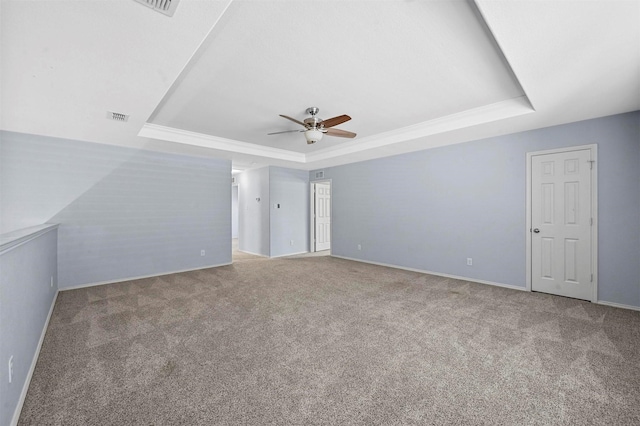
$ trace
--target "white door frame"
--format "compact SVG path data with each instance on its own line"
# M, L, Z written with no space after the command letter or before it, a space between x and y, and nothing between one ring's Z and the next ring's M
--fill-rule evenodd
M598 161L597 160L597 144L592 144L588 145L574 146L562 148L531 152L526 153L526 227L525 231L526 235L526 290L532 292L532 237L531 232L532 226L531 219L532 191L532 172L531 165L533 156L540 155L574 151L587 149L591 151L592 170L591 177L591 208L593 223L591 230L591 265L593 277L593 284L591 300L594 303L598 301L598 231L597 172Z
M318 180L310 181L310 191L309 195L310 205L309 213L310 221L310 234L309 245L310 247L309 252L316 252L315 237L315 205L314 186L318 183L322 183L329 184L330 188L331 188L330 193L331 200L330 205L330 217L333 221L333 200L332 179L322 179ZM330 228L330 232L331 246L333 243L333 224ZM331 251L331 247L329 250Z

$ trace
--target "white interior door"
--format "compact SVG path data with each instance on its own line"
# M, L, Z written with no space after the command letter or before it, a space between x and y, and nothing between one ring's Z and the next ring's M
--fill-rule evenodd
M592 224L593 226L591 179L592 160L590 148L580 150L537 155L531 157L531 256L532 290L591 301L593 292L592 245Z
M331 188L329 183L316 183L315 186L314 196L315 228L315 251L327 250L330 249L331 239Z

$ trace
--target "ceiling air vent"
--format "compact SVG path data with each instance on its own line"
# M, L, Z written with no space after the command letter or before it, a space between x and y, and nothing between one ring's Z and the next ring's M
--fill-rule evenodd
M324 171L319 171L315 172L315 179L319 179L324 178Z
M115 112L107 111L107 118L115 121L119 121L124 122L128 121L129 116L124 114Z
M137 2L149 7L154 10L164 14L168 16L173 16L179 2L179 0L134 0Z

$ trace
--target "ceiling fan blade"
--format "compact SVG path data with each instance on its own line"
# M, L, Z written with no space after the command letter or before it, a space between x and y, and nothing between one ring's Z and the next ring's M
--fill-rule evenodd
M333 129L331 128L326 130L326 134L330 136L341 137L350 138L354 138L356 135L356 133L338 129Z
M284 115L280 114L280 116L284 118L294 122L303 126L306 127L305 123L302 122L291 117Z
M329 128L343 123L347 121L351 120L351 117L347 115L341 115L323 121L322 123L325 128Z
M284 131L268 133L267 135L273 135L285 133L296 132L302 132L305 130L286 130L288 131Z

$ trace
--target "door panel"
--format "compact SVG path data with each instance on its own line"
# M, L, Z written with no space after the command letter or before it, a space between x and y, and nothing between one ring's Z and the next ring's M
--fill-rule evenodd
M546 237L542 238L541 249L541 277L549 279L554 279L553 272L554 252L553 248L554 242L553 238Z
M550 154L532 155L531 160L532 202L531 206L532 230L532 290L550 293L587 300L591 299L592 291L591 238L591 184L590 149Z
M542 212L543 210L542 218L542 222L546 224L553 224L553 216L554 208L553 204L554 200L554 188L552 184L542 184L542 192L543 190L542 199Z
M315 190L315 250L318 251L330 249L331 237L331 188L329 184L323 183L315 183Z
M575 239L565 239L565 281L574 283L578 283L578 257L577 259L578 253L579 241Z

